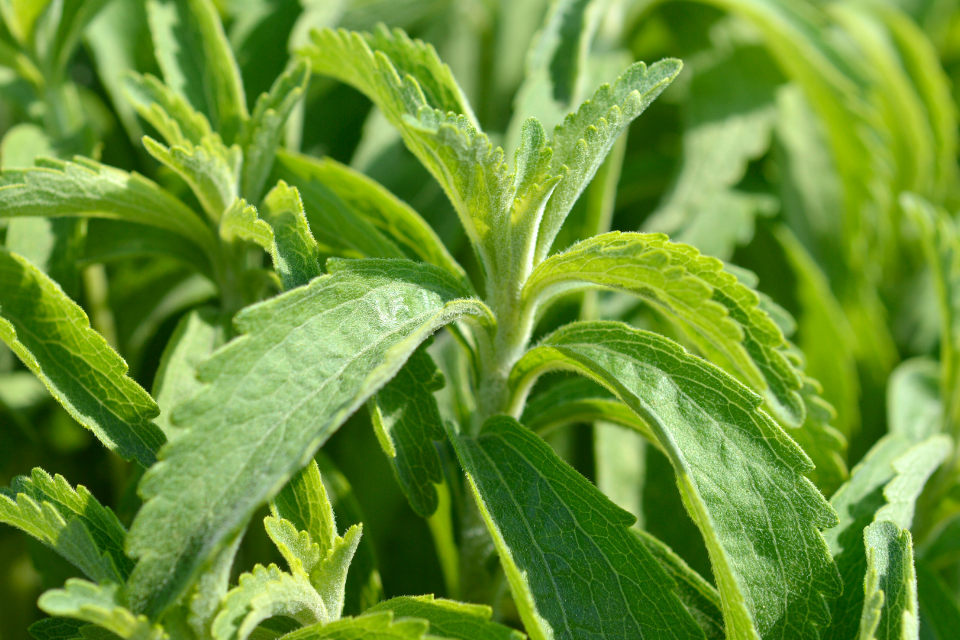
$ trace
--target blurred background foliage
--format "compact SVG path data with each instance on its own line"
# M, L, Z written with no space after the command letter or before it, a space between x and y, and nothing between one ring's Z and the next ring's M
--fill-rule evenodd
M605 180L585 194L557 242L560 247L607 229L658 231L759 274L759 289L797 318L793 338L838 416L822 437L833 439L845 456L818 465L815 480L827 496L886 429L886 388L892 370L901 360L937 353L940 332L934 281L924 263L918 231L900 210L898 194L909 190L952 212L959 207L957 106L960 87L960 2L956 0L607 0L582 11L585 0L556 1L556 29L582 29L566 20L590 20L586 74L570 69L567 76L591 80L555 84L552 104L528 104L538 48L526 54L552 6L548 0L219 0L218 6L241 69L249 104L267 89L314 26L372 29L379 21L434 44L469 97L482 127L498 144L517 137L515 111L553 123L634 60L682 59L686 65L678 81L632 125L603 169ZM120 91L120 75L128 69L158 74L142 0L0 0L0 166L30 166L36 156L88 156L147 176L187 199L188 188L144 152L138 139L149 130ZM171 258L120 258L96 241L103 221L18 219L0 225L0 240L47 271L89 313L93 324L130 363L132 377L149 390L163 349L181 316L216 295L210 283ZM363 519L368 563L377 562L385 596L447 592L426 522L412 512L394 480L364 411L358 414L324 447L325 478L333 483L341 525ZM468 271L478 268L447 198L366 98L344 85L316 76L285 135L288 148L335 158L378 180L424 216ZM86 486L128 524L137 506L137 469L108 452L59 407L7 349L0 347L0 486L38 465ZM583 424L548 437L558 451L704 575L711 574L703 543L690 520L650 516L683 512L667 461L630 432ZM0 640L21 640L40 613L34 604L40 591L59 586L74 571L52 552L10 528L0 528ZM579 295L542 322L541 332L581 314L581 302L597 317L630 317L640 327L661 323L644 308L623 308L621 298ZM280 559L258 526L246 538L237 567ZM960 566L950 554L934 568L955 596L960 594ZM552 76L561 78L577 52L549 51Z

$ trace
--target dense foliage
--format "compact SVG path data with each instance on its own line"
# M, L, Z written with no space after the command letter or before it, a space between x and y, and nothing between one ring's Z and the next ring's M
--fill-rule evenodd
M0 381L0 523L0 596L1 640L405 640L716 639L947 640L960 634L960 231L953 212L960 208L960 1L942 0L0 0Z

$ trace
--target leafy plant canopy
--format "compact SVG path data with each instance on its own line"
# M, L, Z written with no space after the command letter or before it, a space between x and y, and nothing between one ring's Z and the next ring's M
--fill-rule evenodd
M960 627L960 255L957 84L960 80L960 10L951 2L524 0L496 3L443 0L0 0L0 455L0 574L0 637L45 640L798 640L949 640Z

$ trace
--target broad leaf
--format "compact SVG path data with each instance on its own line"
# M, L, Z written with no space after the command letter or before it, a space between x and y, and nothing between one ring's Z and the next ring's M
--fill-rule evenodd
M402 248L407 257L445 268L464 279L463 270L450 254L431 226L411 208L379 184L362 174L330 158L317 159L280 150L273 170L275 176L304 191L315 181L320 183L335 194L345 204L354 226L361 220L371 225L398 247ZM391 257L370 255L366 257ZM314 233L321 232L314 226ZM308 208L308 218L312 214Z
M813 468L809 459L768 415L759 409L761 398L719 369L691 355L667 338L611 322L567 324L521 358L510 376L518 400L541 373L566 368L588 376L610 389L648 424L672 462L686 507L705 538L722 601L727 635L732 638L813 638L829 619L825 597L839 593L839 579L819 529L836 524L836 514L803 474Z
M38 601L38 606L44 611L52 615L72 618L95 624L126 640L161 640L167 637L162 628L153 624L145 617L135 615L120 603L120 587L116 585L95 585L82 580L69 579L64 588L45 592Z
M291 617L304 626L329 620L323 601L304 575L292 575L281 571L274 564L267 567L256 565L252 572L240 576L239 585L228 593L212 627L212 637L216 640L245 640L260 622L276 615Z
M722 606L720 595L713 586L691 568L663 542L646 532L635 529L635 534L658 560L666 571L677 583L676 591L684 605L703 630L708 640L722 640L726 638L723 625Z
M75 158L73 162L44 159L41 167L22 170L8 170L0 174L0 217L39 216L49 217L72 216L83 216L121 219L171 231L197 244L209 254L216 255L216 241L211 230L191 209L149 180L136 173L129 173L82 158Z
M537 238L536 263L547 257L559 230L577 199L593 177L619 136L635 118L639 116L679 74L682 67L680 60L668 59L647 67L643 62L637 62L624 71L614 84L601 86L590 100L585 101L576 112L571 114L556 128L549 146L553 152L547 172L557 177L565 166L566 172L546 205Z
M702 255L692 246L670 242L665 235L612 232L580 242L562 253L552 256L537 267L524 287L523 296L526 305L539 306L565 292L592 285L630 293L652 303L655 308L681 324L711 356L716 353L757 392L761 393L780 419L792 426L800 426L804 416L804 405L799 392L802 384L800 373L784 352L785 342L782 331L760 306L760 299L756 292L725 270L722 261Z
M227 144L232 144L248 115L241 77L227 40L215 4L209 0L150 0L147 4L151 32L153 36L156 58L163 72L166 84L174 91L184 96L194 108L208 118L214 131L219 132Z
M262 94L257 101L250 119L244 123L239 142L243 149L244 162L240 182L240 193L247 201L258 203L272 168L277 149L287 120L291 113L302 97L309 79L310 71L309 63L303 59L299 59L290 66L274 83L269 93Z
M390 611L352 618L344 618L335 622L313 626L298 630L284 636L285 640L427 640L433 637L427 635L428 623L424 620L401 620L394 622Z
M16 477L10 488L0 489L0 521L16 527L36 538L82 570L88 577L99 582L118 582L125 578L132 568L132 563L124 553L126 531L111 510L102 506L83 486L72 488L62 476L52 477L38 468L33 470L31 477Z
M620 637L697 638L703 634L674 592L676 584L629 528L636 518L612 503L600 491L559 458L544 441L510 418L502 416L489 419L475 439L450 434L482 515L493 538L526 631L535 640L551 638Z
M442 388L445 383L443 376L425 350L421 347L386 386L376 394L369 404L372 421L379 441L390 461L402 489L414 511L422 517L429 517L437 510L438 496L434 485L443 482L441 463L433 441L444 441L445 433L434 392Z
M436 599L431 595L414 597L406 596L394 598L378 604L368 610L367 614L383 611L392 611L395 618L416 618L429 621L430 636L440 636L454 640L522 640L525 636L519 632L490 621L492 610L486 606L464 603L443 599Z
M37 375L54 396L78 422L90 430L109 448L128 460L135 459L147 468L156 460L156 452L166 439L163 432L150 420L158 415L159 409L153 399L127 375L126 363L89 324L87 316L79 306L67 297L56 283L20 257L0 250L0 337L32 372Z
M319 249L308 224L298 190L281 181L263 199L260 208L260 217L273 229L274 247L270 250L275 269L280 277L285 291L305 284L321 274Z
M130 581L131 603L137 611L162 612L192 582L204 563L245 526L256 508L278 492L352 412L385 384L422 341L443 325L470 314L488 318L486 307L469 296L451 276L436 268L403 261L329 261L330 275L241 312L234 320L242 336L222 348L198 370L200 379L211 384L174 412L173 422L190 428L162 451L161 462L145 475L139 490L146 500L131 529L129 549L140 560ZM177 537L164 533L176 525Z

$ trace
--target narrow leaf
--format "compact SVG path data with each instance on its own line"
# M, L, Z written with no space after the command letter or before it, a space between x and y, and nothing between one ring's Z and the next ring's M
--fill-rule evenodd
M271 251L274 267L280 277L285 291L305 284L321 274L319 259L319 249L308 224L298 190L281 181L263 199L260 209L260 216L273 230L275 248Z
M156 452L166 440L164 434L151 420L158 415L159 409L153 399L127 375L126 363L89 324L87 316L79 306L67 297L56 283L20 257L0 250L0 337L44 384L52 394L80 424L91 430L104 445L128 460L135 459L147 468L156 460Z
M214 134L209 122L205 116L193 108L184 97L171 89L157 78L149 74L142 75L131 73L123 77L125 92L138 114L153 126L163 137L168 146L198 146L202 140Z
M157 614L178 598L206 561L247 524L255 509L278 492L352 412L388 381L422 341L443 325L469 314L487 317L486 307L468 296L453 278L437 268L403 261L329 261L330 274L242 312L234 319L242 336L216 352L199 370L199 379L210 384L174 413L173 422L190 428L162 452L161 462L145 476L139 489L146 500L131 529L129 551L140 560L129 583L133 608ZM179 535L165 534L174 525Z
M631 637L702 638L702 632L674 592L675 584L644 545L628 529L636 518L610 502L599 490L560 459L545 442L512 419L502 416L489 419L475 439L450 434L482 515L493 538L524 625L531 638Z
M860 640L917 640L919 631L918 608L911 533L888 521L878 520L866 528L863 533L866 553L867 571L864 587L864 605L859 634Z
M300 470L271 502L271 511L275 516L289 521L299 531L307 532L313 542L319 545L320 555L325 555L332 547L337 537L337 529L332 506L328 498L316 461L311 461L307 466Z
M390 611L352 618L344 618L332 623L316 625L295 631L284 636L285 640L426 640L431 637L426 635L429 626L426 620L401 620L394 622Z
M520 360L511 374L511 385L521 398L537 376L549 370L568 369L588 376L610 389L648 424L672 462L686 507L704 537L723 604L725 629L730 638L817 638L817 627L829 622L826 597L839 593L839 579L819 529L836 524L836 515L809 480L802 475L813 466L807 456L760 407L761 398L717 368L685 352L680 346L661 336L610 322L574 323L558 330Z

